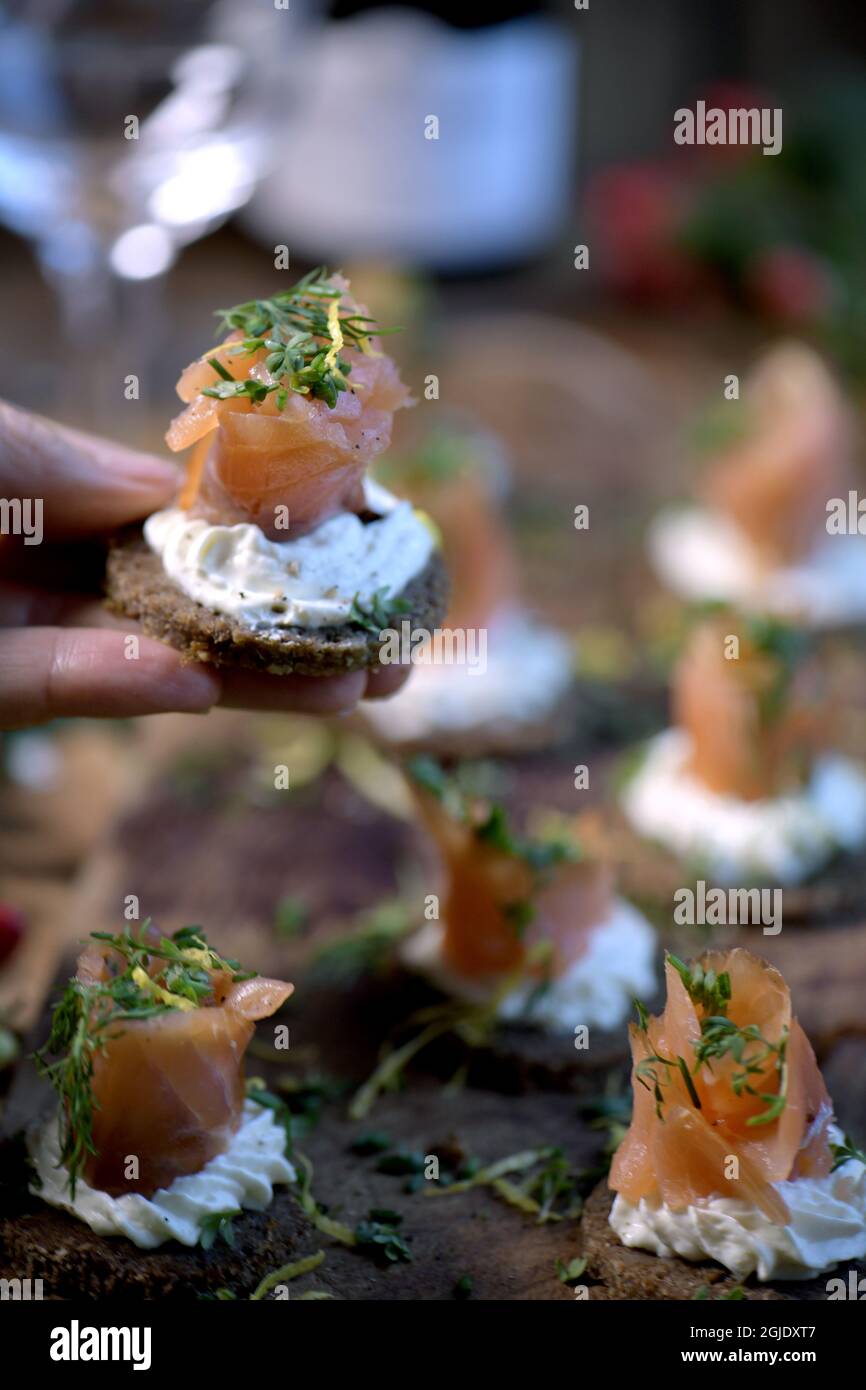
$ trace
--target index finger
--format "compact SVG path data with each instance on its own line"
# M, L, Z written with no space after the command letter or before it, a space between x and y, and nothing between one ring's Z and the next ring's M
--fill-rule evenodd
M67 428L0 402L0 499L8 507L14 502L29 502L28 526L38 523L46 536L76 536L106 531L141 518L170 502L179 483L176 466L154 455L142 454L114 442Z

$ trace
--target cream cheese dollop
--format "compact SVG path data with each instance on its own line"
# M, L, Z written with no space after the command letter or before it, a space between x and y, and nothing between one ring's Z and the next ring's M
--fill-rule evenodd
M804 788L775 798L749 801L714 792L689 773L690 737L681 729L669 729L649 742L643 762L621 792L623 811L639 833L696 862L719 883L739 883L750 874L768 874L782 886L800 883L830 860L838 850L854 851L866 843L866 774L857 765L839 756L819 757Z
M648 550L657 574L672 591L688 601L724 600L748 609L799 621L818 629L866 620L866 538L859 535L820 535L809 553L796 562L770 569L750 541L728 518L698 507L664 509L653 521L648 532Z
M317 628L343 624L351 619L353 600L368 606L381 589L395 598L425 567L436 544L430 527L407 501L402 501L370 479L364 481L367 505L377 518L365 523L354 513L342 512L301 537L273 542L255 524L214 525L175 506L151 515L144 524L145 541L161 559L166 573L188 596L210 610L226 614L255 632L272 632L288 627Z
M584 953L562 974L540 989L532 980L512 990L499 1001L496 1016L502 1020L528 1022L552 1034L570 1035L578 1025L608 1029L616 1028L628 1014L634 997L653 993L656 985L655 971L656 937L653 928L629 902L615 898L608 917L591 930ZM428 922L403 943L401 954L406 966L424 975L451 997L482 1003L489 996L490 987L461 977L442 962L443 927L439 922Z
M574 678L574 654L568 641L557 632L542 625L521 610L511 609L497 614L488 624L484 665L434 663L418 666L412 680L380 707L373 702L365 709L365 718L381 738L390 743L408 743L450 734L466 735L494 728L499 737L519 736L525 728L544 722L563 700Z
M44 1201L75 1215L99 1235L124 1236L141 1248L152 1249L171 1239L189 1247L199 1243L202 1221L207 1215L241 1209L264 1210L272 1201L274 1184L295 1182L297 1174L285 1155L286 1133L271 1111L247 1099L243 1108L241 1122L227 1148L195 1173L175 1179L169 1188L157 1190L150 1198L134 1193L116 1197L90 1187L82 1178L77 1181L74 1199L69 1192L67 1170L60 1165L60 1144L56 1116L49 1120L30 1137L30 1153L40 1183L30 1190Z
M788 1206L789 1220L784 1226L773 1223L755 1204L715 1195L677 1211L645 1197L636 1205L617 1194L610 1215L610 1224L625 1246L648 1250L662 1257L677 1255L692 1262L712 1258L741 1280L754 1272L760 1281L814 1278L840 1262L866 1256L866 1164L851 1158L828 1176L783 1181L773 1185Z

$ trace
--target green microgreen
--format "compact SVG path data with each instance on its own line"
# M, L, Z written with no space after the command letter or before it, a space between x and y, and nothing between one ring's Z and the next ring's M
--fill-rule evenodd
M220 399L247 397L258 405L272 392L277 392L277 407L283 411L289 392L321 399L333 410L339 394L352 389L348 380L353 364L341 353L344 346L373 356L372 336L400 330L380 328L373 319L354 312L340 313L345 290L330 279L326 268L320 267L307 274L290 289L266 298L255 299L216 312L225 331L241 336L227 346L228 355L237 356L265 352L264 365L271 380L265 382L252 377L236 381L215 355L207 359L221 380L203 389L204 395Z

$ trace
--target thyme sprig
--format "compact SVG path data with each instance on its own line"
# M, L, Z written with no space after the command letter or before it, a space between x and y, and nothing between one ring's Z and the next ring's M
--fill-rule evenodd
M247 396L257 405L273 392L278 392L277 407L282 411L290 392L322 399L333 410L340 392L352 390L348 379L353 365L341 352L346 346L375 357L370 337L401 330L381 328L374 319L356 312L340 314L344 289L331 280L325 267L317 267L288 290L268 298L254 299L217 312L224 330L242 335L227 350L232 357L266 351L264 364L272 380L267 383L250 376L236 381L215 356L207 358L220 380L202 390L204 395L221 399Z
M357 593L354 597L350 609L350 622L377 636L384 630L389 629L396 615L410 611L412 606L409 600L399 596L392 596L387 586L377 589L368 603L363 603Z
M92 933L90 939L107 944L119 959L109 957L110 978L89 985L76 978L70 980L54 1009L48 1039L35 1055L38 1071L54 1088L59 1098L60 1162L68 1169L70 1195L74 1198L78 1180L88 1157L96 1154L93 1133L94 1110L98 1107L93 1095L93 1076L97 1055L104 1053L109 1042L122 1034L124 1022L149 1019L175 1009L193 1009L204 1004L213 989L212 974L226 973L233 982L253 978L242 971L238 962L220 957L209 945L200 927L186 927L152 944L143 938L150 924L148 918L137 937L129 930L123 934Z
M858 1147L846 1134L842 1143L831 1143L830 1148L833 1159L832 1173L849 1161L854 1160L866 1165L866 1151Z

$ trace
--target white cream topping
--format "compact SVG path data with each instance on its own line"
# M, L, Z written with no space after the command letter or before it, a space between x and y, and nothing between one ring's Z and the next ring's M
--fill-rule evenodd
M276 1122L273 1112L248 1100L244 1105L241 1122L225 1151L213 1158L198 1172L175 1179L169 1188L157 1190L150 1199L136 1193L115 1197L93 1188L79 1178L74 1199L69 1195L67 1170L59 1165L60 1149L56 1116L30 1137L31 1154L41 1185L30 1190L49 1204L72 1213L99 1235L123 1235L141 1248L154 1248L171 1239L192 1247L200 1240L202 1220L210 1214L242 1209L264 1210L273 1198L273 1184L295 1182L296 1172L285 1156L285 1129Z
M858 535L819 535L811 551L798 562L771 570L744 533L726 517L695 506L663 510L649 526L648 549L655 569L665 584L686 600L726 599L748 609L799 620L814 627L828 627L866 619L866 538Z
M858 766L836 755L818 759L808 782L801 790L770 799L747 801L710 790L687 770L691 739L684 731L671 728L649 742L643 762L622 792L623 811L641 834L694 861L719 883L740 883L750 875L768 874L781 885L799 883L831 859L837 850L856 850L866 843L866 775Z
M574 656L569 642L558 633L538 623L520 609L497 613L487 629L486 668L474 670L469 663L419 665L411 680L383 705L369 704L364 716L380 736L393 743L411 742L450 733L465 734L495 726L496 734L517 733L542 721L559 705L574 677Z
M370 479L365 481L367 505L379 518L365 524L358 516L344 511L295 540L271 541L256 524L213 525L175 506L156 513L146 520L143 531L149 547L160 556L167 575L189 596L206 608L231 616L256 632L276 631L289 626L314 628L345 623L350 619L353 599L366 606L382 588L394 599L425 567L434 548L433 534L408 501L401 501Z
M624 900L614 899L609 916L590 931L585 952L568 970L541 990L531 981L510 992L500 1003L496 1015L503 1020L529 1022L553 1034L572 1034L578 1025L608 1029L616 1028L628 1014L635 995L652 994L656 985L654 962L657 941L653 928L633 906ZM482 1003L489 995L491 987L459 976L442 961L443 924L430 921L404 942L401 954L406 965L424 975L450 996Z
M808 1279L828 1270L841 1261L863 1258L866 1253L866 1165L853 1158L828 1175L817 1178L798 1178L773 1185L788 1206L789 1220L784 1226L773 1223L758 1207L748 1201L717 1196L704 1199L679 1211L645 1198L635 1205L617 1194L610 1215L610 1223L625 1246L647 1250L662 1257L679 1256L688 1260L714 1259L740 1279L756 1272L758 1280ZM834 1130L833 1143L842 1137Z

